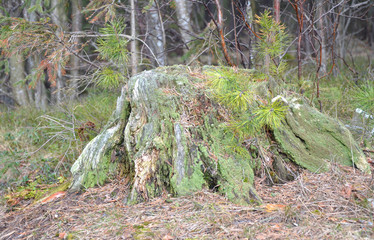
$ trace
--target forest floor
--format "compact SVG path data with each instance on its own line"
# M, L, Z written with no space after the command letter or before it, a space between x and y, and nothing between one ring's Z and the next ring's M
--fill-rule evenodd
M264 179L256 179L256 188L263 201L262 206L241 206L231 203L224 197L208 191L198 192L189 196L171 198L167 196L131 206L125 204L128 191L126 180L115 180L99 188L93 188L81 193L69 193L48 203L31 204L26 201L17 206L17 210L4 206L0 207L0 239L164 239L268 239L374 239L374 206L373 177L349 167L333 166L329 172L318 174L303 171L296 180L282 185L267 186Z

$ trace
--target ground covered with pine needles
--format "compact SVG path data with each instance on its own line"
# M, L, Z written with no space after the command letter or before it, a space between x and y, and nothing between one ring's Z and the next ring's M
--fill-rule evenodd
M263 201L262 205L239 206L231 203L224 197L208 191L198 192L189 196L173 198L166 196L132 206L126 205L128 189L126 179L119 179L99 188L88 189L81 193L68 193L62 197L46 203L31 204L25 201L12 210L9 206L2 206L0 210L0 239L165 239L320 239L374 239L374 208L373 177L349 167L333 166L329 172L318 174L303 171L296 180L282 185L267 186L264 179L256 179L256 188Z

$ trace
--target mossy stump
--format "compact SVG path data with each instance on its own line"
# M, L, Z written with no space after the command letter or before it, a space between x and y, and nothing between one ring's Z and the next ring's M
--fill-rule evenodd
M132 188L129 202L134 203L158 196L165 192L170 193L175 196L189 194L205 188L213 189L225 195L234 202L247 204L254 200L259 201L253 188L254 175L252 170L251 159L245 158L226 152L224 147L228 139L224 130L220 125L223 123L223 117L215 104L206 97L205 92L200 86L204 84L204 80L193 76L185 66L178 66L158 69L141 73L131 78L128 84L122 91L117 103L117 108L104 131L88 144L81 155L72 167L73 181L71 188L75 190L85 187L101 184L120 167L125 176L131 178Z
M119 173L130 180L131 192L128 199L129 203L140 202L167 193L176 196L184 195L208 188L226 196L230 200L239 204L245 204L261 201L253 187L254 177L253 168L259 164L252 159L250 154L237 154L232 151L228 151L232 136L223 127L227 118L227 112L206 96L204 73L191 73L186 66L173 66L143 72L131 78L126 86L122 88L122 93L117 102L117 107L104 130L87 145L71 169L73 176L71 189L76 190L102 184L111 176ZM315 132L315 128L327 130L319 132L323 140L327 132L331 137L321 144L328 145L331 138L336 140L337 151L343 151L351 160L344 157L342 163L358 167L367 172L367 164L356 144L345 140L349 134L343 126L331 124L334 120L305 105L291 103L289 113L283 126L274 132L274 138L279 143L280 154L297 164L313 171L328 169L326 158L331 159L334 150L327 145L328 153L319 151L308 138L308 131ZM298 149L315 149L315 154L307 151L303 152ZM351 147L351 156L347 151L347 147ZM305 123L308 128L298 128ZM296 110L305 108L305 113ZM325 127L321 124L326 124L333 127ZM313 118L320 119L317 123ZM284 169L281 165L277 169Z

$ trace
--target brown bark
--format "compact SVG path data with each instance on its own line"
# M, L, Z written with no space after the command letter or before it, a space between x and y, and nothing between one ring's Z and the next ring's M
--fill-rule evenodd
M275 21L279 23L280 21L280 0L274 0L273 4L273 8Z
M135 39L136 35L136 6L135 0L131 0L130 2L131 8L131 38L132 36L131 45L131 72L132 70L131 74L132 76L136 74L138 71L137 66L138 62L138 58L137 42Z
M235 66L235 65L232 61L227 50L224 34L223 27L223 23L221 5L219 1L220 0L215 0L215 2L217 9L218 16L217 27L219 32L221 43L222 48L224 55L225 58L227 62L230 66Z

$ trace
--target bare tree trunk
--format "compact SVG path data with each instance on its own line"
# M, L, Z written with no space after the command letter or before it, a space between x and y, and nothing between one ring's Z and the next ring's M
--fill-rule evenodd
M24 82L26 73L24 58L21 54L13 53L9 58L10 78L10 82L14 96L17 102L21 106L25 106L29 104L28 92L26 86ZM12 17L23 17L22 7L21 9L22 2L18 0L9 0L4 2L5 9L0 9L8 13ZM1 17L3 14L3 12L0 15Z
M137 42L135 39L137 31L136 28L136 5L135 0L130 0L131 8L131 35L132 39L131 44L131 66L132 76L136 74L138 71L137 67L138 63L138 56Z
M255 26L253 23L255 16L256 9L255 8L255 0L249 0L247 1L246 10L246 21L254 31L256 31L256 27ZM249 33L250 35L248 44L249 50L248 64L248 68L252 68L254 67L253 60L254 62L253 51L253 47L255 44L255 37L253 37L253 34Z
M159 65L164 66L166 65L167 60L165 52L165 35L163 27L163 23L161 17L158 7L157 0L155 0L152 4L152 5L148 12L148 31L149 35L148 40L153 52L155 53L157 59L156 59Z
M36 84L33 93L33 97L36 108L43 110L43 111L47 109L48 101L47 90L44 84L44 79L39 79ZM28 58L28 65L32 75L33 73L34 75L35 69L41 61L41 56L38 52ZM34 11L29 13L27 17L29 21L34 22L39 21L37 13ZM31 6L35 5L36 4L36 0L31 0Z
M58 36L65 30L66 30L67 18L66 12L64 6L64 1L58 0L51 0L51 5L52 13L51 18L52 20L59 28L56 33L57 37ZM65 81L62 74L62 67L63 66L59 65L57 70L56 87L56 101L58 104L62 102L65 96L64 92L65 82Z
M23 81L25 78L25 65L24 60L22 56L18 54L14 54L9 58L10 72L10 80L15 97L19 105L24 106L28 105L29 103L28 95L26 87Z
M295 8L299 27L298 36L297 55L298 53L298 80L300 80L302 76L302 62L301 51L301 47L303 36L304 14L303 16L304 12L303 5L304 1L302 0L295 0Z
M273 8L275 21L279 23L280 21L280 0L274 0L273 3Z
M221 5L219 0L215 0L215 2L217 9L217 13L218 17L217 26L219 32L221 43L222 48L226 61L230 66L234 66L234 65L231 59L227 50L224 34L223 23L223 19Z
M80 65L80 59L76 56L72 56L71 61L71 68L72 66L71 72L70 89L71 93L70 98L71 100L77 98L78 96L78 91L79 85L78 83L80 75L79 73ZM81 12L82 6L82 1L80 0L71 0L72 8L72 31L74 32L78 32L82 30L82 16ZM73 52L74 50L77 54L78 53L81 40L80 38L76 38L74 43Z
M176 9L178 21L179 28L181 32L182 37L185 45L188 46L188 44L191 40L191 35L192 31L191 24L191 20L188 9L188 5L186 1L187 0L175 0L176 5Z
M317 14L318 24L320 39L321 48L320 55L321 53L320 59L321 63L319 64L321 65L320 70L322 74L325 74L326 72L327 61L326 52L325 28L324 17L324 3L323 5L324 0L318 0L317 3Z

